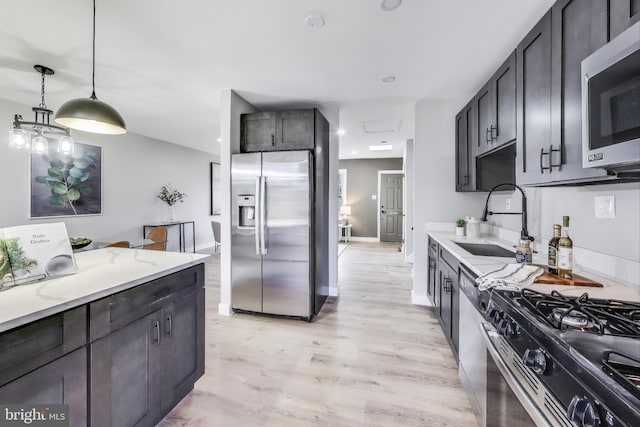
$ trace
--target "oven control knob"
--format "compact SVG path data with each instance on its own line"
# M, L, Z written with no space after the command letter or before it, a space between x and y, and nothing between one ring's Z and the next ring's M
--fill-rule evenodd
M515 324L514 322L508 319L504 319L500 320L497 326L497 330L498 334L504 337L508 337L514 335L516 331Z
M497 325L500 320L501 314L499 310L495 309L490 309L488 313L487 318L490 322L492 324L496 327Z
M523 356L523 364L527 367L534 371L537 375L543 375L547 368L547 358L543 351L539 349L527 349Z
M574 396L568 408L567 413L571 421L580 427L597 427L601 426L600 418L595 404L589 399L585 397Z

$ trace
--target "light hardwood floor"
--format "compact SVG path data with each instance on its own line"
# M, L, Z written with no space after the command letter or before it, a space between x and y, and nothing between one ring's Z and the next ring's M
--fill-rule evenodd
M339 259L340 298L329 299L313 323L255 315L237 314L231 317L218 316L219 288L219 256L214 255L206 265L207 313L205 375L197 382L195 388L162 423L163 427L180 426L475 426L475 420L457 375L457 366L433 312L429 308L411 305L411 268L404 263L396 244L366 243L349 243Z

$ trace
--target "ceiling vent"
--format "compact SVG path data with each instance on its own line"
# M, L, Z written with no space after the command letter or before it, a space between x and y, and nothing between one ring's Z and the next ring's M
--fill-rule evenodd
M401 120L399 119L394 119L392 120L361 121L360 124L365 134L366 133L375 133L392 132L396 132L400 130Z

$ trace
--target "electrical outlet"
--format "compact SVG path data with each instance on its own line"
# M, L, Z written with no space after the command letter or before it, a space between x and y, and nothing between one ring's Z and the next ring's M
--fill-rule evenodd
M615 195L610 195L608 196L594 196L594 214L595 218L610 219L615 219Z
M507 210L511 210L511 204L512 200L511 198L507 198L506 201L506 208Z

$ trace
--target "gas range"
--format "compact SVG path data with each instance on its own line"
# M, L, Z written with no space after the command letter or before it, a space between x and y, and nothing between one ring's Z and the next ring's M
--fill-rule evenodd
M533 406L540 410L540 419L551 425L572 426L640 426L640 303L589 298L588 293L578 297L568 297L554 291L550 295L526 289L519 292L493 290L486 313L487 319L496 329L493 338L497 355L519 380Z

